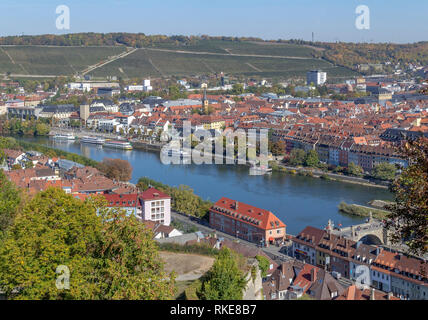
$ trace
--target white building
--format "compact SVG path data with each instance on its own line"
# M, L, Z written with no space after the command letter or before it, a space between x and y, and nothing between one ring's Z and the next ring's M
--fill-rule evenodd
M149 79L145 79L143 82L143 89L145 92L149 92L153 90L153 87L152 87Z
M144 91L144 86L142 85L130 85L126 87L126 91Z
M171 197L168 195L154 188L150 188L143 192L140 196L142 211L141 217L143 220L147 220L160 223L169 226L171 222Z
M327 73L320 70L312 70L307 73L307 85L309 85L312 83L317 86L323 85L326 83L327 79Z

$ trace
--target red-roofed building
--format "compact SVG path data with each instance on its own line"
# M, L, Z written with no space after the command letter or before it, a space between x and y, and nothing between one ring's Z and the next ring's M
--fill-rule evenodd
M103 194L107 202L107 206L110 208L115 208L122 209L126 211L128 215L133 215L137 217L141 217L141 208L140 201L138 201L138 194Z
M266 244L283 241L286 234L286 225L277 218L272 212L252 206L247 204L223 197L210 208L210 226L216 229L251 242Z
M139 195L142 211L141 216L143 220L148 220L160 223L169 226L171 222L171 198L169 195L162 192L154 188L150 188L145 191Z

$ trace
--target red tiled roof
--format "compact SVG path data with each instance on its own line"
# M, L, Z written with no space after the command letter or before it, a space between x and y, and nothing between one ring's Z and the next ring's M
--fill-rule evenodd
M167 199L170 199L171 197L167 194L160 191L154 188L149 188L140 195L140 198L147 201L148 200Z
M253 206L224 197L223 197L212 206L210 210L214 210L218 213L229 217L233 219L239 220L248 223L256 225L260 228L265 230L281 228L287 226L280 220L271 212L267 210L258 208ZM228 215L226 212L231 212L233 214ZM225 213L222 210L226 211Z
M138 203L137 201L138 197L138 194L103 194L103 195L107 201L109 207L136 207Z

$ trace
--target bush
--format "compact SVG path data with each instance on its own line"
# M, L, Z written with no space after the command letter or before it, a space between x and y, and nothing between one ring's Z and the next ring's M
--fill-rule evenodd
M189 286L184 290L184 294L185 300L199 300L197 292L199 292L201 288L202 284L202 283L199 279L197 280L196 280Z
M327 174L323 174L319 177L322 179L327 180L331 180L331 179Z
M342 201L339 205L338 207L340 212L342 212L351 215L363 217L369 217L371 211L373 217L379 219L383 219L387 217L388 213L387 211L371 208L360 206L353 204L348 204Z
M182 245L175 243L158 243L159 250L164 251L174 252L181 253L196 254L212 256L217 256L219 252L220 251L216 249L209 246L208 244L202 243L191 245Z

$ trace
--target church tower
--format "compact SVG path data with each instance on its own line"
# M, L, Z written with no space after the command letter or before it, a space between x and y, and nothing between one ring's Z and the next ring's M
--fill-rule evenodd
M202 101L202 105L204 112L208 112L208 108L209 102L207 98L207 85L206 83L202 83L201 86L202 89L204 89L204 92Z

